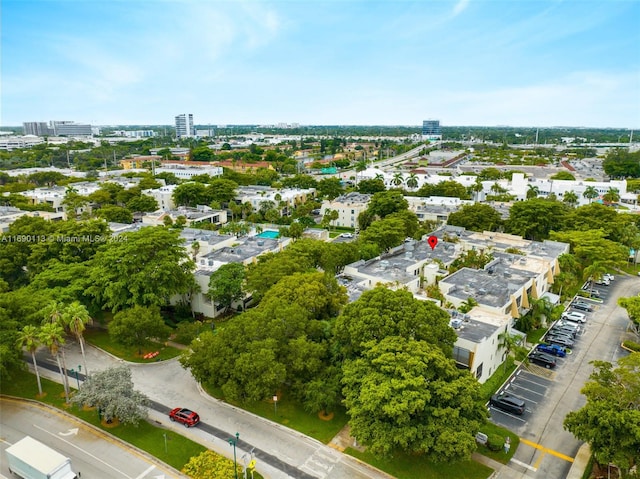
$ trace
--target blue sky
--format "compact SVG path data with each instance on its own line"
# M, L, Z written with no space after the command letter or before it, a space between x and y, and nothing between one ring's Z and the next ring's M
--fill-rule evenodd
M332 0L320 1L108 0L2 0L0 125L18 125L25 121L71 120L96 124L171 124L176 113L193 113L196 124L268 124L280 122L311 124L419 125L425 119L439 119L443 125L578 126L640 128L640 0L522 0L382 1Z

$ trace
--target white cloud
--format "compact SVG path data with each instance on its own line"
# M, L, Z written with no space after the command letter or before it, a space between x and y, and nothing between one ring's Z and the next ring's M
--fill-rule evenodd
M459 0L455 5L452 11L452 13L454 17L458 15L464 11L468 6L470 2L470 0Z

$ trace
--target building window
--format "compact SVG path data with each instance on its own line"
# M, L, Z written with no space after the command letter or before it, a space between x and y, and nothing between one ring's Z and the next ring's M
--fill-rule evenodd
M459 347L454 345L453 352L453 359L457 362L467 367L471 366L470 365L470 351Z
M483 367L483 363L481 363L476 370L476 378L480 378L482 375Z

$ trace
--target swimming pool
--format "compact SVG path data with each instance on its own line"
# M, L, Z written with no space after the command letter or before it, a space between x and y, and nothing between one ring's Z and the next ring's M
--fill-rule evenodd
M279 233L278 231L268 230L266 230L257 235L257 237L262 238L267 238L274 239L278 238L280 234Z

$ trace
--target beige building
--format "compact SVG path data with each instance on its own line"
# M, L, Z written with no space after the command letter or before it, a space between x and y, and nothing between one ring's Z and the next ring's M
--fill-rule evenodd
M333 200L325 200L322 205L320 213L323 217L327 210L338 211L338 219L331 223L334 226L358 229L358 218L359 214L367 209L371 195L352 192L338 197Z

